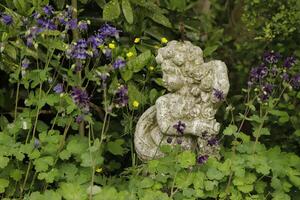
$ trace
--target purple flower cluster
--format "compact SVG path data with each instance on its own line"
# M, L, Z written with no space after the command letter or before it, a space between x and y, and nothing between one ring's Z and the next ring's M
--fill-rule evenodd
M58 83L53 89L55 93L59 94L63 93L64 90L63 85L62 83Z
M50 30L55 30L57 29L57 25L55 23L53 19L42 18L38 18L40 19L37 19L37 24L41 26L43 29Z
M29 59L25 58L24 58L21 63L21 65L23 69L27 69L28 68L30 63Z
M127 62L123 59L121 58L117 58L119 59L116 59L112 65L114 69L120 69L124 67L125 67L126 63Z
M250 73L250 77L248 83L249 87L250 86L255 83L258 83L268 75L268 69L266 65L264 64L262 64L259 66L251 69Z
M178 133L183 134L186 127L185 123L184 123L180 121L178 121L174 126L173 124L173 128L175 128Z
M49 16L53 15L54 11L54 9L51 5L47 5L45 6L44 6L43 10L45 14Z
M281 83L282 81L290 83L294 89L300 89L300 74L294 75L296 70L292 67L296 64L296 58L293 56L289 56L284 58L278 52L270 51L263 54L263 62L257 67L252 68L250 72L248 84L249 87L255 87L261 101L263 102L267 100L271 97L274 92L274 87L275 89L277 83ZM278 78L282 78L279 81Z
M88 23L85 21L80 21L78 25L78 28L81 32L89 30L88 29Z
M260 99L263 101L265 101L269 99L269 98L272 94L274 86L271 84L268 83L262 86L262 94L260 95Z
M213 146L219 145L218 144L219 142L217 138L212 138L208 140L208 145Z
M13 23L13 19L11 15L5 14L1 14L1 21L6 25L11 25Z
M68 57L75 59L85 60L88 56L87 49L88 45L85 39L80 39L76 42L78 43L71 44L69 49L68 49L66 53Z
M297 74L291 78L291 84L294 89L299 90L300 88L300 74Z
M91 47L93 52L93 55L96 56L99 54L98 47L103 44L104 44L105 40L110 37L114 37L117 39L119 38L119 34L121 31L114 27L107 24L105 24L93 35L88 38L88 43Z
M83 111L85 113L89 112L89 104L90 98L85 90L75 87L73 87L72 90L71 95L73 100Z
M104 25L98 30L99 34L105 38L110 37L116 37L114 38L119 39L119 36L120 30L118 30L114 27L107 24Z
M280 53L272 51L268 52L265 52L263 58L264 62L271 64L274 64L278 62L281 57Z
M116 97L115 102L118 106L123 107L127 105L128 103L128 89L127 87L122 85L122 87L121 85L116 93Z
M33 43L34 39L38 36L37 35L43 31L42 29L36 26L34 26L30 28L25 35L26 43L27 46L30 47L34 44Z
M289 56L291 57L287 57L284 61L283 65L284 67L289 69L290 68L296 63L296 58L293 56Z
M223 91L218 89L213 88L213 94L215 98L219 101L224 101L225 98L224 95Z
M197 162L199 164L203 164L208 160L209 156L207 155L200 155L199 157L198 155Z

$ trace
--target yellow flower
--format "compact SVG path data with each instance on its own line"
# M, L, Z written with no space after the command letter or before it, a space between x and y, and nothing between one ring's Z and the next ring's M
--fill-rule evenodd
M165 44L169 42L168 41L167 38L163 37L162 39L161 37L161 43Z
M129 52L125 55L129 58L132 57L134 55L133 52Z
M116 47L117 46L113 43L109 43L109 48L111 49L115 49Z
M139 43L141 39L139 38L135 38L134 41L134 43Z
M154 66L150 66L149 69L151 71L155 70L154 69Z
M99 173L100 173L104 170L101 168L97 168L95 171Z
M134 100L132 104L134 108L137 108L139 106L139 102L135 100L135 102Z

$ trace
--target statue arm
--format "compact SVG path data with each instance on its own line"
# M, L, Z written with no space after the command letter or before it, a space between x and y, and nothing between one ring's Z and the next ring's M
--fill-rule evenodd
M180 121L184 123L185 125L184 135L192 135L199 136L205 131L209 132L214 132L215 127L214 127L216 122L212 121L206 121L198 119L191 120L183 119L185 118L180 119L180 116L176 119L172 117L171 112L172 112L170 108L169 101L166 97L162 96L156 102L156 116L158 125L161 132L166 135L172 135L181 136L181 133L177 132L177 131L173 126Z
M227 95L229 90L229 86L228 71L225 63L221 61L217 60L213 60L215 61L211 61L213 68L214 72L213 83L213 88L219 90L223 92L225 98Z

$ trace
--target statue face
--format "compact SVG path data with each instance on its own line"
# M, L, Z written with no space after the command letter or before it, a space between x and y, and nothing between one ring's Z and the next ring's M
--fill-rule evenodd
M163 68L163 75L162 79L165 87L170 91L176 91L183 87L184 83L183 78L178 68L177 69L175 68L172 69L168 68L167 69Z

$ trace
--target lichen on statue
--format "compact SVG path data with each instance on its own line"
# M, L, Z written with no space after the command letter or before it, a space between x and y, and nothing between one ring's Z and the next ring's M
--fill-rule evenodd
M158 50L158 54L156 60L161 67L163 74L163 84L170 93L162 96L157 99L155 105L151 107L142 115L137 124L134 141L137 154L141 160L149 160L154 158L163 156L159 149L161 145L181 145L183 149L197 151L198 155L213 156L218 157L219 147L216 137L220 129L220 125L215 119L215 115L219 107L226 97L229 89L229 84L226 64L216 60L205 63L203 59L203 54L200 48L187 41L182 42L176 41L171 41L164 47Z

